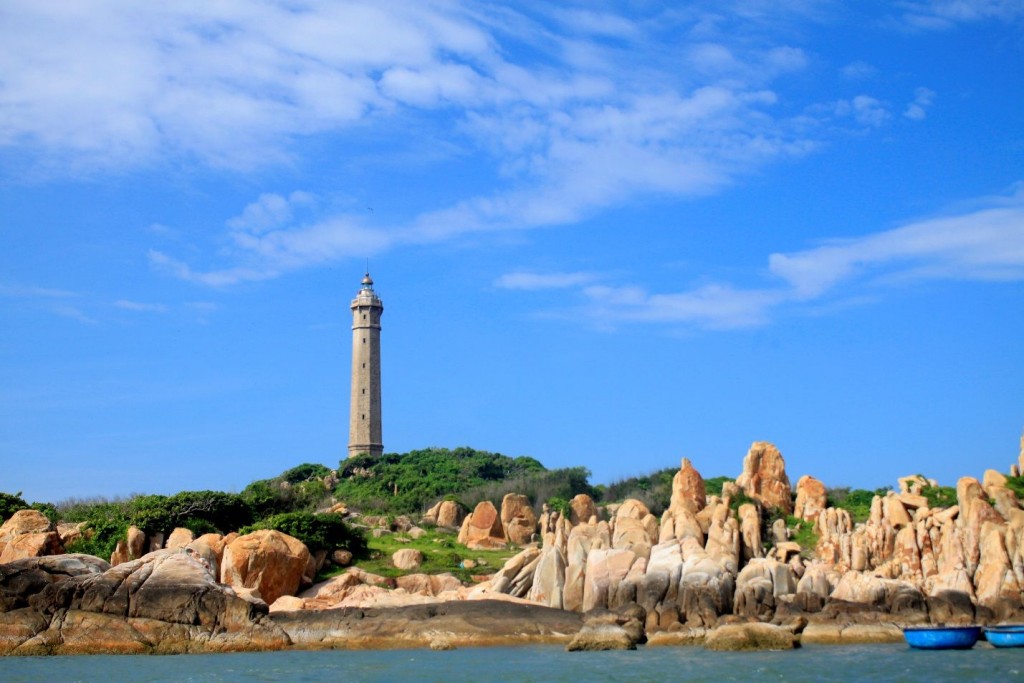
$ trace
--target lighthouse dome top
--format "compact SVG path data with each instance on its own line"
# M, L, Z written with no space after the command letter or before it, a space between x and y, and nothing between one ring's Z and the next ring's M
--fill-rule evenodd
M368 272L364 276L364 277L361 281L361 285L365 288L372 288L373 281Z

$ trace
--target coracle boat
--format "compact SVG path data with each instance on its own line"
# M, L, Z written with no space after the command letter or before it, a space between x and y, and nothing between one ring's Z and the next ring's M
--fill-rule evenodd
M905 627L903 631L906 641L911 648L936 650L943 649L971 649L979 639L981 632L981 626L929 626L927 627Z
M1024 625L1019 624L1015 625L1010 625L985 627L985 636L989 643L995 647L1003 648L1016 647L1024 647Z

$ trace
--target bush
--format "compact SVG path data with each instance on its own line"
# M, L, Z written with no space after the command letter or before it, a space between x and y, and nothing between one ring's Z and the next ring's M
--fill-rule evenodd
M444 496L454 494L465 504L471 501L463 493L489 484L506 482L511 479L529 479L531 475L546 471L537 460L527 457L512 458L501 454L465 448L454 449L430 448L402 454L388 453L378 456L366 454L341 461L339 468L340 480L334 490L334 495L348 504L364 510L387 514L407 514L422 511L430 504Z
M648 507L652 514L659 515L670 506L673 478L680 469L673 467L659 470L649 474L625 479L614 482L605 487L599 502L604 503L621 502L630 498L636 499L644 503Z
M304 463L286 471L279 476L280 479L289 483L294 484L315 480L321 480L331 474L331 470L322 464Z
M718 476L706 479L705 480L706 495L709 496L715 495L721 497L722 495L723 485L727 482L734 482L735 478L724 476Z
M1017 496L1018 500L1024 501L1024 476L1007 476L1006 486Z
M864 522L869 518L871 506L875 496L885 496L890 489L886 486L874 490L858 489L851 489L847 487L838 487L826 490L826 505L847 510L854 522Z
M0 520L5 520L9 518L16 512L30 507L28 503L21 497L21 493L12 494L0 492Z
M921 488L921 495L927 499L930 508L947 508L956 505L958 501L955 487L941 486L926 486Z
M129 501L109 501L89 502L77 501L73 503L65 503L60 506L61 516L65 521L86 522L82 535L66 547L68 553L83 553L109 560L119 540L126 538L127 529L130 525Z
M348 526L339 514L316 514L300 511L275 515L244 528L239 532L244 534L263 529L277 530L300 540L314 553L320 550L346 549L358 557L364 556L367 548L366 540L361 532Z

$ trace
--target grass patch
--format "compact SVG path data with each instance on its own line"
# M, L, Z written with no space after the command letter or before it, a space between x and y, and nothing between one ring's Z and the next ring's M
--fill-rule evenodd
M375 538L367 534L368 551L365 558L358 559L353 564L361 569L377 575L393 578L408 574L421 573L430 574L451 573L464 582L469 582L471 575L488 574L499 570L508 559L520 552L519 548L511 547L504 550L468 550L465 546L459 545L453 532L428 530L426 535L418 539L411 539L406 533L394 533ZM425 558L419 569L411 571L398 570L391 563L391 557L397 550L409 548L419 550ZM477 566L471 569L465 569L460 564L465 560L473 560ZM322 576L326 578L342 573L345 568L337 568Z
M802 550L801 555L806 558L812 557L819 540L819 535L815 530L815 526L813 521L803 520L791 515L785 517L787 527L791 532L791 540L799 544Z

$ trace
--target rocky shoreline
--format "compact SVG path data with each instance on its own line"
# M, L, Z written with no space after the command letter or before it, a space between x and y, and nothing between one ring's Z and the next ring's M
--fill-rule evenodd
M900 490L875 497L867 521L854 524L846 510L826 506L824 485L806 476L791 490L780 452L768 443L754 443L744 462L743 473L718 496L708 496L701 476L685 458L673 482L671 505L658 519L637 499L599 510L587 496L576 496L566 516L547 509L535 518L524 496L507 495L501 511L485 502L461 521L441 507L427 513L429 524L458 526L460 544L485 548L511 543L525 547L494 573L466 586L451 574L405 574L392 580L354 568L313 586L321 562L298 540L275 531L194 537L183 528L159 545L133 529L109 562L87 555L48 554L61 548L61 539L46 519L31 509L16 513L0 530L0 655L113 653L146 654L300 649L436 648L547 643L576 651L698 644L710 649L786 649L801 645L900 642L902 625L1024 622L1024 510L1003 475L989 469L982 481L966 476L957 483L955 505L931 508L920 490L929 483L918 475L900 479ZM768 510L781 511L814 528L816 540L811 550L792 541L782 516L764 533ZM416 564L415 553L397 551L394 565ZM1010 476L1024 471L1023 451Z

